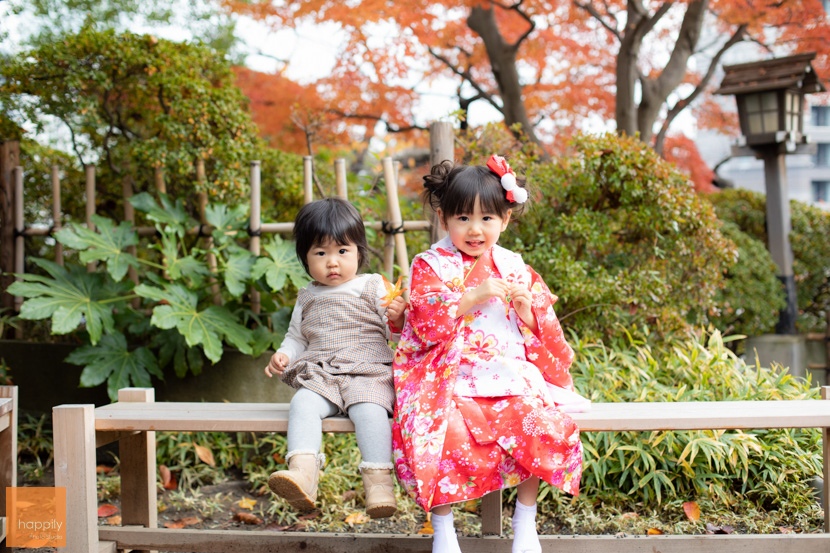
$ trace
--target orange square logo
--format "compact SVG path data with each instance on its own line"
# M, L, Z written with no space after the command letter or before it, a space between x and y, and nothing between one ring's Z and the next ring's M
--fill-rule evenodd
M7 546L27 548L52 547L65 547L67 530L66 517L66 487L6 487L6 518L7 524L6 533Z

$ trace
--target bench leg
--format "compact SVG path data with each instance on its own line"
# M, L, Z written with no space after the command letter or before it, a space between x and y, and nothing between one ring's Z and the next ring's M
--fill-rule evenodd
M823 468L823 493L824 527L825 533L830 532L830 428L823 428L822 432ZM821 388L821 398L824 400L830 400L830 386L825 386Z
M500 536L502 533L502 494L501 489L487 494L482 498L481 509L481 516L482 522L481 529L482 535L493 535Z
M67 548L59 548L60 552L83 553L98 553L99 547L97 521L97 498L95 464L96 449L93 405L61 405L53 408L54 463L56 487L65 487L67 500Z
M18 417L18 388L14 386L0 386L0 398L9 398L13 399L11 412L7 414L9 425L0 432L0 517L6 518L6 487L17 487L17 439ZM11 551L4 543L3 551ZM7 531L4 520L3 537Z
M150 528L157 528L156 458L155 432L150 431L123 438L119 441L119 450L121 470L121 489L122 525L138 525ZM125 388L118 391L118 402L154 402L154 388ZM145 550L136 553L149 553Z

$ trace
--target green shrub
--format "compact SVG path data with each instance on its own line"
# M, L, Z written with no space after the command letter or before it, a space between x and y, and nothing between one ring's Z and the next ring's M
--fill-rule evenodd
M792 229L790 240L794 257L793 267L798 298L799 315L797 321L797 327L800 332L822 332L826 326L825 315L830 306L830 213L792 199L790 203ZM735 223L741 230L766 245L768 241L766 229L766 198L764 194L741 189L733 189L706 196L714 205L720 219Z
M737 334L749 336L762 334L774 331L780 310L784 308L786 303L784 290L776 276L776 267L766 246L759 240L740 230L734 223L725 222L720 231L735 243L738 250L738 260L727 270L725 286L716 295L716 306L710 313L709 320L724 334L730 335Z
M778 430L735 430L628 432L592 432L581 435L584 448L584 473L581 488L584 493L632 504L655 505L672 498L705 498L729 504L740 497L747 497L767 507L796 510L809 507L813 500L808 480L821 473L821 433L816 429L782 429ZM597 402L648 402L807 399L817 397L817 392L805 381L795 378L779 367L768 369L746 364L725 346L720 333L715 331L711 335L670 341L658 347L633 339L610 346L572 339L577 359L572 370L577 391Z
M523 253L525 261L537 270L560 299L556 307L563 325L576 330L581 336L606 337L625 327L647 325L659 333L688 329L690 324L703 322L708 311L714 307L717 290L722 286L724 270L734 262L737 253L734 244L719 231L720 225L710 204L698 198L687 178L638 140L610 135L576 137L572 153L553 162L529 165L528 178L535 190L533 203L515 229L517 237L502 240L508 248Z

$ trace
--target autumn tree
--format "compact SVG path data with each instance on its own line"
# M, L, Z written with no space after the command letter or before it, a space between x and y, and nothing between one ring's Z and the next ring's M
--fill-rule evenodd
M662 151L672 124L679 114L706 94L726 52L742 41L752 41L775 52L819 51L815 66L823 76L828 74L828 23L819 0L792 0L759 4L745 0L642 1L638 0L522 0L512 3L479 0L460 2L411 0L396 2L369 0L354 5L333 0L303 0L287 3L270 0L219 0L229 11L250 15L281 29L308 23L336 22L346 37L332 75L316 83L331 107L347 117L365 121L381 120L394 129L413 125L412 106L419 100L411 83L450 76L458 83L458 104L463 110L473 102L487 102L503 115L506 126L538 143L549 142L552 136L570 134L588 120L614 121L619 133L635 135Z

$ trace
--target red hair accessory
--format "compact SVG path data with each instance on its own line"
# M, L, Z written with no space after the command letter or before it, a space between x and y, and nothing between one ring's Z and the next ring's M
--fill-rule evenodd
M527 191L517 185L515 174L503 157L496 155L492 155L487 163L487 167L500 177L502 187L506 190L506 197L508 201L518 203L524 203L527 199Z

